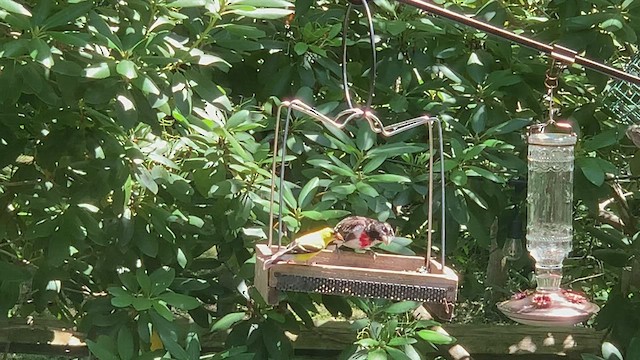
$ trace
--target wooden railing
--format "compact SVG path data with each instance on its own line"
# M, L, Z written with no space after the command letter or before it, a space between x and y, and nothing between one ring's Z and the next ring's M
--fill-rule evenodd
M457 345L440 349L440 353L453 360L494 360L509 359L525 360L580 359L580 353L598 354L603 334L590 328L579 327L563 328L551 328L510 325L444 324L444 331L458 339ZM30 321L12 319L0 323L0 351L4 353L23 353L56 356L83 357L88 355L88 349L82 340L83 336L57 321L35 319ZM317 323L314 328L302 328L299 333L291 335L297 359L336 359L339 353L354 342L356 334L349 327L349 323L344 321L325 321ZM214 333L202 337L202 346L204 351L218 351L224 348L225 333ZM427 316L424 312L416 315L423 317Z

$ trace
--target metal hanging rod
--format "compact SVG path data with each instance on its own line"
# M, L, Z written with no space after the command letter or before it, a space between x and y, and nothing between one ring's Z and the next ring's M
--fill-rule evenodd
M395 0L395 1L406 4L474 28L482 31L511 41L547 54L560 61L567 63L575 63L596 71L618 79L640 85L640 77L612 67L603 64L578 55L575 51L556 45L551 45L538 41L529 38L475 19L446 9L425 0ZM360 4L359 0L349 0L355 4Z

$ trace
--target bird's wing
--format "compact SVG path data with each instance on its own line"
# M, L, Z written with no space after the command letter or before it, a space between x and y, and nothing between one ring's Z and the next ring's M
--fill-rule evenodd
M303 236L293 242L297 245L291 250L291 253L305 253L316 252L320 251L325 248L325 244L321 236L316 234L312 234L315 236L309 237Z
M361 232L364 231L367 226L366 218L359 217L353 216L355 217L349 217L343 220L336 225L335 231L341 234L345 242L359 238Z

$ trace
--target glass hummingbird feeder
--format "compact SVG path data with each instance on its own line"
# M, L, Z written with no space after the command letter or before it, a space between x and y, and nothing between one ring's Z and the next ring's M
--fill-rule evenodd
M349 23L348 18L352 5L348 5L343 30L343 84L348 108L338 113L335 118L331 118L299 100L283 101L277 110L274 142L270 208L269 240L267 244L256 244L255 286L268 304L278 304L281 291L303 292L397 300L413 300L425 303L436 309L439 316L443 318L451 317L453 305L457 296L457 276L444 262L444 250L445 235L444 216L445 208L444 199L440 200L441 218L442 258L440 262L431 258L432 218L434 198L434 127L438 132L440 165L439 174L442 195L444 192L444 179L443 132L441 120L431 116L422 116L385 126L371 109L376 72L375 43L371 14L366 0L361 0L369 25L373 61L370 76L370 93L365 107L353 106L349 91L346 69L346 32ZM369 254L322 250L310 263L280 262L266 266L271 256L280 249L284 232L283 210L286 206L282 190L285 184L287 140L290 124L293 118L300 115L319 121L322 125L342 130L351 122L366 122L372 132L387 137L421 126L427 126L429 151L428 184L427 254L423 257L389 254L377 254L374 258ZM282 114L286 113L283 126L280 125Z
M549 107L549 122L530 127L528 137L527 224L526 238L528 251L535 262L535 275L537 286L536 290L517 294L511 299L498 304L498 308L508 317L517 322L530 325L550 325L565 326L577 324L586 320L599 310L598 306L590 302L581 294L561 288L563 261L572 249L573 189L574 149L577 137L568 123L556 122L553 118L552 98ZM552 84L549 83L549 73L547 73L547 86L551 99L558 79L552 77Z

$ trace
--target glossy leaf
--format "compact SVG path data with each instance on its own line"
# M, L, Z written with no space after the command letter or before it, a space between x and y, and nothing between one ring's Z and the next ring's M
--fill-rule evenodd
M403 302L399 302L392 304L384 309L385 313L395 314L399 314L414 310L420 305L418 302L412 301L401 301Z
M128 327L124 326L118 331L117 340L117 344L118 352L120 359L124 360L128 360L133 358L134 353L134 349L133 336L131 332Z
M0 8L1 8L9 12L27 16L31 16L31 12L29 10L19 3L15 1L11 0L0 0Z
M456 342L455 338L448 335L443 334L437 331L424 329L417 332L417 335L421 338L433 344L440 345L446 345L451 344Z
M392 347L391 348L391 344L388 344L390 345L385 347L385 351L390 355L391 359L396 360L411 360L411 358L402 351L396 348ZM394 339L393 339L389 342L391 343ZM399 338L394 338L397 339Z
M137 77L138 76L137 74L136 67L134 63L128 60L122 60L117 64L116 69L117 72L124 77L128 79L133 79Z
M164 301L168 304L175 307L179 308L183 310L191 310L196 308L201 305L199 301L195 298L190 296L172 292L168 292L161 294L158 298Z
M214 323L211 329L212 332L217 331L225 331L232 327L235 324L242 320L246 317L246 313L242 312L231 313L227 314L220 319Z
M387 353L382 349L376 349L376 350L369 352L367 356L367 360L386 360L387 358Z

